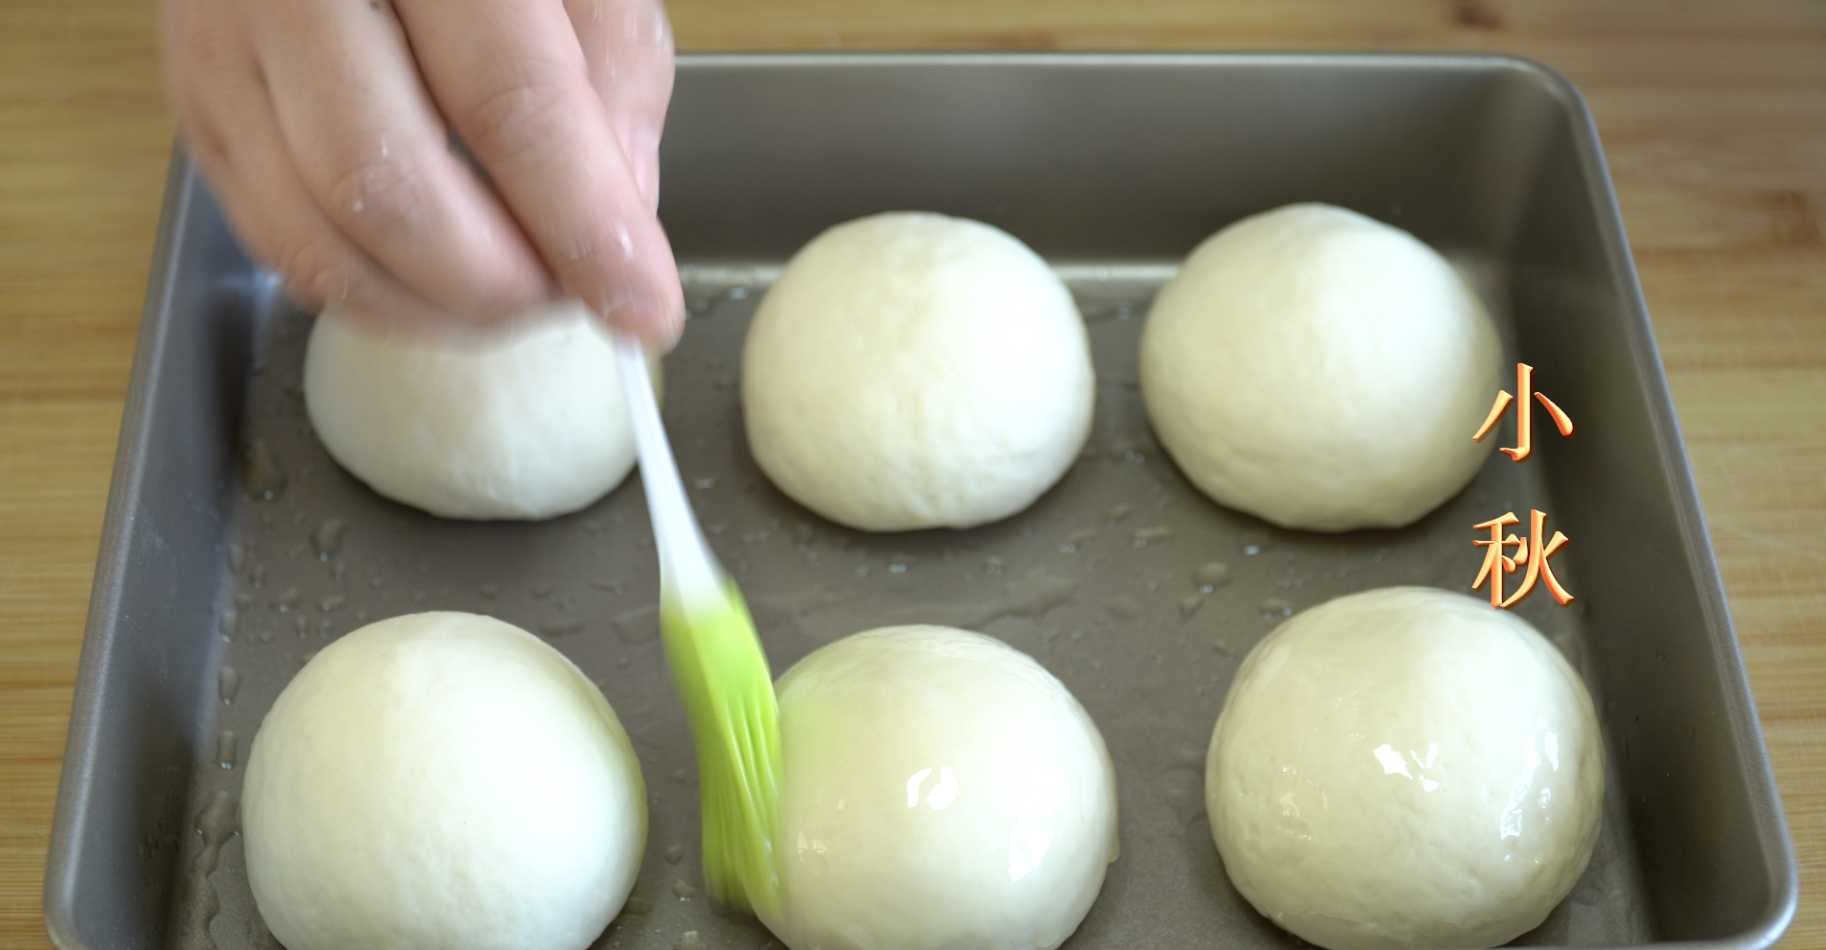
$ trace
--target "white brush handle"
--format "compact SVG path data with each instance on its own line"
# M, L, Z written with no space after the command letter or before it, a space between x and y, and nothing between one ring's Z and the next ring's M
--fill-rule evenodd
M645 351L637 339L618 331L613 336L618 373L630 415L642 481L654 533L660 565L662 590L672 588L686 605L718 603L724 594L720 570L713 558L690 507L657 406Z

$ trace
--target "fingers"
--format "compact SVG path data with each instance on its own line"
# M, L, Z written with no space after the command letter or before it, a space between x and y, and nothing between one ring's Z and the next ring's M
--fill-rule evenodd
M493 0L399 0L398 8L435 101L488 173L515 216L564 287L614 323L665 345L675 340L682 323L683 301L671 250L647 199L643 197L603 104L590 81L587 62L566 11L554 4L501 4Z
M401 27L385 3L267 3L253 23L255 52L267 78L278 129L316 206L348 242L420 297L455 314L483 318L511 315L550 298L552 290L545 268L497 197L450 150L448 136L421 82Z
M193 88L173 88L185 120L186 138L238 235L253 255L278 271L292 296L303 302L334 305L359 317L414 323L448 322L446 312L416 297L345 238L319 208L300 177L286 149L264 85L250 57L212 73L208 96L202 96Z
M657 208L659 189L659 144L674 81L673 38L663 5L659 0L568 0L564 3L584 55L591 81L604 105L612 126L628 158L637 188L651 207Z

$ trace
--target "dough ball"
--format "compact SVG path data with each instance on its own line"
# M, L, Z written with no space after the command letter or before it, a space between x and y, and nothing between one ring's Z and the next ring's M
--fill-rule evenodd
M1064 475L1088 437L1095 389L1087 336L1069 291L1038 256L1014 238L983 223L928 213L885 213L834 226L797 252L762 302L745 339L742 392L748 441L760 466L782 492L827 518L858 529L882 531L970 526L1004 518L1026 508Z
M530 313L499 333L426 337L423 331L381 327L326 311L316 321L305 362L304 389L308 412L321 441L337 462L381 495L444 517L482 519L540 519L583 509L615 487L635 465L632 436L608 335L585 309L573 302Z
M1162 444L1191 482L1216 501L1286 527L1330 531L1408 525L1448 499L1471 480L1497 440L1471 441L1501 386L1502 351L1494 325L1476 295L1439 254L1401 230L1340 208L1306 203L1258 214L1225 228L1196 248L1150 309L1141 344L1141 387L1150 419Z
M1425 588L1386 588L1338 598L1287 620L1248 655L1229 690L1207 754L1206 801L1213 836L1232 884L1264 915L1302 939L1326 948L1486 947L1500 945L1536 927L1571 890L1591 857L1597 834L1604 784L1601 739L1590 699L1579 677L1543 637L1516 616L1460 594Z
M1112 765L1098 729L1062 684L1031 658L991 638L950 628L910 626L869 630L825 646L795 665L779 681L780 719L785 756L781 801L783 917L764 921L793 950L939 950L943 948L1054 948L1071 935L1091 907L1117 849L1117 797Z
M621 909L636 879L646 835L644 784L634 751L614 712L595 687L557 651L520 629L487 617L443 611L401 616L362 627L321 650L282 692L252 743L241 804L248 876L262 918L288 950L583 948L590 944Z

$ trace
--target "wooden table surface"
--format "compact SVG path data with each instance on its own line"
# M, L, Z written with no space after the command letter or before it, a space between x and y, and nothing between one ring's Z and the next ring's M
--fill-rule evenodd
M1396 4L1065 0L775 0L677 0L672 11L682 49L930 48L1485 49L1525 54L1563 71L1587 94L1602 132L1747 658L1802 866L1802 907L1786 945L1826 948L1826 238L1826 4L1815 1L1691 3L1470 0ZM173 126L159 87L152 7L148 0L6 0L0 13L0 946L45 946L39 895L76 663Z

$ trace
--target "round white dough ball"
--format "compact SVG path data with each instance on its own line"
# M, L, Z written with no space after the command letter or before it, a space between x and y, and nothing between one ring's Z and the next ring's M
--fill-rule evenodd
M1231 685L1208 752L1205 798L1213 836L1232 884L1266 917L1310 943L1329 948L1489 947L1502 944L1538 926L1575 885L1594 849L1604 789L1602 741L1589 697L1579 677L1549 643L1522 619L1465 595L1407 586L1374 590L1335 599L1287 620L1250 652Z
M315 322L305 363L304 393L310 418L324 446L339 464L382 495L443 517L481 519L540 519L583 509L619 484L634 465L634 446L610 339L600 322L577 303L564 303L528 314L498 332L429 335L422 329L391 328L325 311Z
M1164 447L1193 484L1216 501L1286 527L1330 531L1407 525L1450 498L1470 481L1497 440L1471 441L1500 388L1502 345L1484 305L1444 258L1408 233L1342 208L1303 203L1259 214L1227 227L1198 246L1152 305L1141 341L1141 385L1150 420Z
M1117 852L1117 796L1112 764L1096 726L1062 684L1031 658L989 637L944 627L906 626L862 632L820 648L790 669L778 682L783 759L780 837L783 911L765 923L793 950L904 950L1054 948L1070 936L1087 913Z
M262 918L287 950L365 950L369 948L444 948L450 950L587 947L619 912L635 882L647 833L643 777L629 739L604 697L566 658L531 634L495 619L453 611L401 616L364 626L324 648L288 684L263 722L250 752L241 807L248 877Z
M1026 508L1064 475L1089 435L1095 386L1086 332L1068 289L1036 254L1010 235L986 224L933 213L883 213L834 226L800 249L765 296L747 333L743 361L743 403L749 444L761 468L782 492L821 515L851 527L880 531L970 526L1004 518Z

